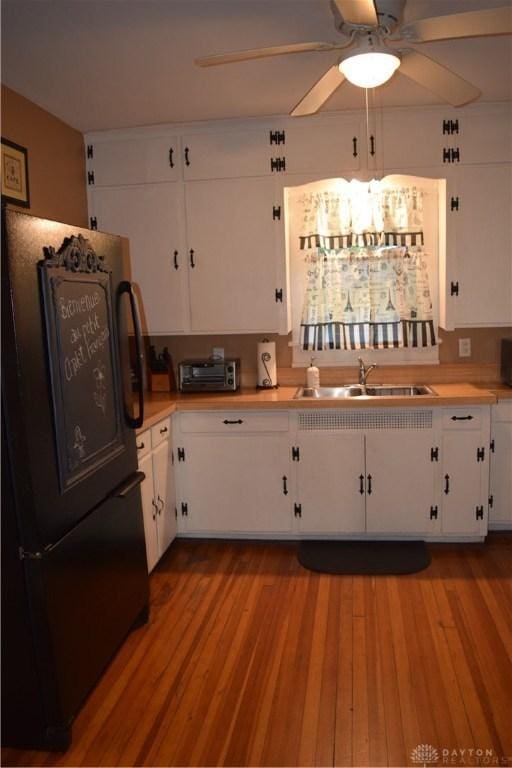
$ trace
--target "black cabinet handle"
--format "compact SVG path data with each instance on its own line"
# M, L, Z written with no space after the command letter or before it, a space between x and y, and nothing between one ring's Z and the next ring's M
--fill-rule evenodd
M447 473L444 477L445 481L445 485L444 492L446 494L448 494L450 490L450 477Z
M169 165L171 168L175 168L174 167L173 155L174 151L172 147L169 150Z
M368 480L368 495L371 495L372 491L372 478L371 474L368 474L367 478Z
M357 157L358 152L357 151L357 137L353 137L353 157Z
M139 443L141 444L137 444L137 450L141 450L144 449L145 445L144 442Z
M190 165L189 154L189 148L187 147L185 147L184 152L185 159L185 163L188 167Z
M152 516L153 520L156 520L156 516L158 512L158 506L155 501L156 500L152 499L152 505L155 511L153 512Z
M165 505L164 501L158 494L158 513L160 516Z
M240 419L236 420L230 420L226 419L222 422L227 425L234 424L242 424L244 420Z
M287 483L287 477L285 476L284 475L282 479L283 481L283 494L286 495L288 494Z
M360 488L359 490L360 494L364 494L364 477L362 474L359 476L360 484Z
M191 248L189 253L190 257L190 264L191 268L193 268L195 267L194 256L194 250L192 249Z
M375 155L375 140L373 135L371 135L370 138L370 155L373 156Z
M174 267L176 271L179 267L178 262L178 256L179 254L177 250L175 250L173 254L173 257Z
M468 416L461 416L463 417L457 416L452 416L451 419L455 421L460 420L462 421L467 420L472 420L474 416L470 415L466 415Z
M166 427L159 429L160 433L161 434L165 434L168 430L168 428Z

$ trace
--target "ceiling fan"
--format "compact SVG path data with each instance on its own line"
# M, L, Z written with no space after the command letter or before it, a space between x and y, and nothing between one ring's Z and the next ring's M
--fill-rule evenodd
M423 86L454 106L460 106L477 98L480 94L479 89L431 58L408 46L412 44L449 39L512 34L512 5L421 19L401 25L406 0L330 0L336 29L345 39L339 43L315 42L294 43L268 47L230 52L197 58L195 63L203 67L293 53L343 51L340 57L313 86L291 112L292 117L315 114L346 80L364 88L374 88L389 80L396 70Z

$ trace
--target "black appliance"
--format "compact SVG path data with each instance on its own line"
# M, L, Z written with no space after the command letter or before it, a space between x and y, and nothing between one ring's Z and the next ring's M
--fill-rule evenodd
M501 372L501 378L502 382L512 387L512 338L504 338L501 342L501 364L500 368Z
M130 630L148 620L148 583L140 489L143 474L138 472L134 428L142 423L142 394L139 390L137 416L133 417L127 330L132 316L137 338L138 379L142 387L140 332L131 285L123 279L120 238L3 209L2 292L2 737L3 745L26 748L65 749L70 745L72 719Z

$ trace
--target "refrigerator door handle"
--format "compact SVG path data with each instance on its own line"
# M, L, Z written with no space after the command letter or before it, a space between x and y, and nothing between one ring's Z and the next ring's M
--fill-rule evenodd
M144 472L136 471L127 482L116 488L112 495L119 498L126 498L136 487L142 483L145 478Z
M134 417L130 415L125 402L125 414L128 425L134 429L141 427L144 419L144 402L143 379L143 349L139 315L136 298L132 284L128 281L120 281L118 288L118 302L117 307L119 316L121 301L121 297L124 293L128 294L135 338L136 356L136 370L135 372L138 384L138 416Z

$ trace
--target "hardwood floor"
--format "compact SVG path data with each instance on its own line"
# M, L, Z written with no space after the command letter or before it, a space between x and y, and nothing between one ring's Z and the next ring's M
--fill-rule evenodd
M3 749L3 765L88 766L413 766L412 750L421 744L436 750L416 765L512 765L512 535L492 534L484 545L431 545L432 562L428 569L416 575L389 577L319 575L305 570L297 563L294 543L268 542L176 541L151 578L151 623L130 635L75 721L73 747L64 755Z

